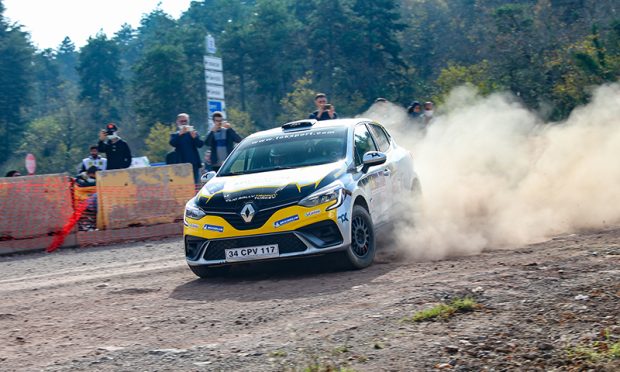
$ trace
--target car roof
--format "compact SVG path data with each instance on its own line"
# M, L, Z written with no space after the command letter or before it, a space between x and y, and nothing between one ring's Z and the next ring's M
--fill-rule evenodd
M339 119L316 121L310 126L306 126L301 128L289 129L284 129L283 127L279 127L254 133L247 137L249 138L262 137L269 137L286 133L299 132L310 130L343 127L350 128L361 122L372 122L372 120L365 118L347 118L343 119ZM314 121L308 118L307 122L312 122Z

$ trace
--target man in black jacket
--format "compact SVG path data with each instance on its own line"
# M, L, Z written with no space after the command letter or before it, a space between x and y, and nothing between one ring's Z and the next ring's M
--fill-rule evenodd
M206 138L205 142L210 149L210 164L214 171L218 171L225 159L232 151L236 143L241 142L242 138L232 129L229 123L224 121L222 112L217 111L213 113L212 118L214 124Z
M99 135L98 150L101 153L105 153L107 160L107 170L120 169L128 168L131 165L132 157L130 149L127 143L119 137L117 133L118 129L116 125L111 123L106 125L106 129L102 130Z
M204 142L200 138L198 133L190 123L190 119L189 115L185 113L182 113L177 116L176 122L178 129L176 133L171 133L170 137L169 144L175 148L176 160L177 163L188 163L192 164L195 184L200 184L200 169L202 164L197 149L203 146Z

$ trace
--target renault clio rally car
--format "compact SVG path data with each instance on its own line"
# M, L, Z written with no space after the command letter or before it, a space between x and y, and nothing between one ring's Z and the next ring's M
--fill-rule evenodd
M360 269L371 265L375 254L375 230L393 221L396 204L403 200L403 195L418 192L419 185L411 154L406 150L398 146L383 126L368 119L340 119L324 121L305 120L288 123L278 128L252 134L242 141L227 158L219 171L206 173L202 179L206 184L186 205L184 217L184 239L186 259L192 271L198 276L203 278L221 274L233 264L249 261L278 259L338 252L352 268Z

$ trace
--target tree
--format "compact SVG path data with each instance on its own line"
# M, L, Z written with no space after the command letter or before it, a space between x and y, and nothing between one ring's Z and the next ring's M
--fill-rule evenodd
M191 105L193 93L186 88L189 84L185 57L180 47L166 45L151 48L135 66L133 86L135 108L139 118L138 122L142 131L147 131L150 126L158 122L171 122L179 112L185 112Z
M60 79L72 85L78 86L79 81L79 76L77 72L78 54L75 49L75 46L69 37L65 37L57 49L56 56L59 72Z
M145 140L146 150L146 155L151 163L165 161L166 154L172 150L172 147L169 145L170 133L176 130L175 125L166 125L158 122L150 128L149 134Z
M120 75L120 68L119 49L115 42L107 38L106 34L100 33L94 38L89 38L86 45L82 48L79 59L78 72L80 76L80 100L89 104L92 109L91 119L98 125L108 121L120 122L119 104L125 98L123 82Z
M315 91L310 88L312 84L312 72L307 72L306 75L298 80L293 84L294 90L286 95L281 101L280 104L282 111L278 118L278 121L283 123L306 118L314 107L314 99Z
M21 157L27 153L33 153L37 159L37 173L41 174L48 173L56 173L68 171L71 175L76 172L79 162L85 152L83 149L76 147L69 147L67 144L67 137L72 135L73 133L67 131L64 123L57 116L47 116L36 119L31 123L18 151Z
M0 105L0 165L8 159L9 155L16 147L24 131L24 120L22 113L29 103L32 86L32 58L34 50L29 42L28 34L22 31L20 25L8 25L3 17L4 7L0 0L0 57Z

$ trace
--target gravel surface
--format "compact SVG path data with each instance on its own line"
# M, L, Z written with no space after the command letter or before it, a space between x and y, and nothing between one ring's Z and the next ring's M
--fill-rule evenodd
M344 271L330 255L309 260L247 265L233 269L227 277L199 281L185 265L180 239L61 251L55 253L0 257L0 369L4 371L27 370L176 371L180 370L317 371L408 371L444 369L460 371L500 370L599 370L620 371L620 228L564 236L514 250L490 251L476 256L447 258L437 262L408 262L385 244L374 265L362 271ZM445 318L418 322L410 320L415 313L461 298L471 298L478 304L470 312L457 312Z

